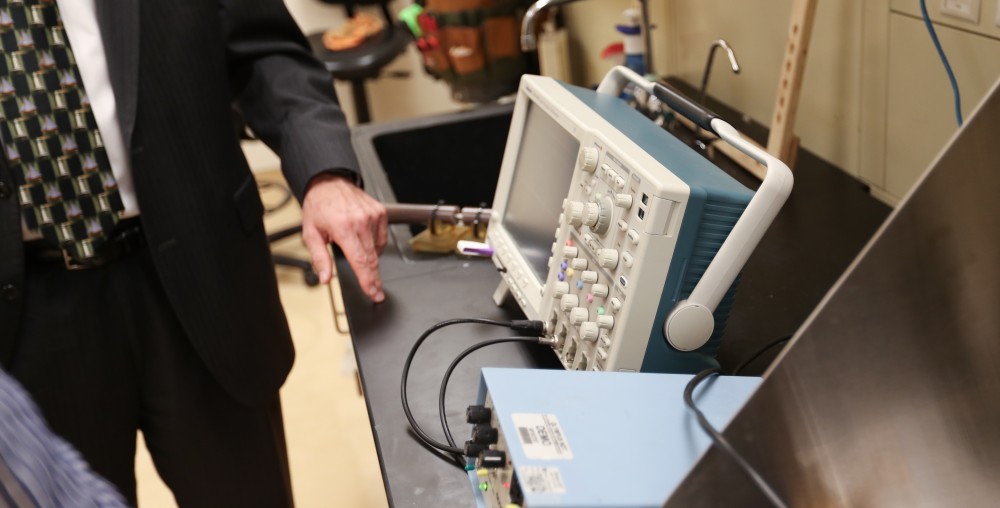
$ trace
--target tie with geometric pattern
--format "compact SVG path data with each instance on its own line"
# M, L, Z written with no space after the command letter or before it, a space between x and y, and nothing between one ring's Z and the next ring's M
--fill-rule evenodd
M18 187L23 219L29 230L39 232L49 242L63 249L78 260L93 257L117 222L124 208L82 80L62 24L55 0L0 0L0 141Z

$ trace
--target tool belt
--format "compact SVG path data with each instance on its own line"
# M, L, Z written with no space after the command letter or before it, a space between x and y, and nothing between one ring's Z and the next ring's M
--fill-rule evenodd
M465 102L485 102L516 92L520 76L527 71L527 58L520 48L520 23L526 2L522 0L426 0L425 8L418 18L423 33L417 42L423 56L425 70L431 75L448 83L452 88L454 99Z

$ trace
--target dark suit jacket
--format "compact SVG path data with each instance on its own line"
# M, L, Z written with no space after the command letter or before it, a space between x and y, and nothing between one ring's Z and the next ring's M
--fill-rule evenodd
M289 371L294 354L289 332L278 298L276 281L262 222L263 207L233 126L230 104L236 99L251 129L280 155L285 176L300 200L311 176L328 169L358 170L348 130L333 94L331 77L311 56L307 44L280 0L97 0L97 9L121 125L132 161L136 191L149 248L169 299L193 345L220 383L236 398L250 405L272 399ZM9 360L21 312L18 292L24 282L24 261L16 193L0 200L0 360ZM0 178L9 189L14 187L8 168L0 162Z

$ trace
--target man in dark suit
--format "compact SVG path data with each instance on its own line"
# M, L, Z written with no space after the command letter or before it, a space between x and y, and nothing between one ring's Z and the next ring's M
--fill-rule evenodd
M159 472L182 506L285 506L292 505L278 392L295 355L280 303L262 219L262 205L232 124L231 105L235 100L252 130L280 155L287 182L303 204L303 236L323 283L331 279L330 241L339 245L374 302L383 300L377 257L386 241L386 210L356 186L358 170L345 122L334 97L329 74L312 58L304 39L280 0L99 0L59 3L66 26L42 35L40 24L21 31L15 23L58 20L46 0L1 0L0 26L10 80L40 88L51 60L72 62L59 47L31 59L24 55L69 35L87 94L72 95L86 108L93 101L100 134L76 139L104 140L119 188L131 187L121 215L93 253L70 249L34 222L51 220L31 205L32 172L24 167L24 150L40 150L18 122L33 122L34 106L0 89L5 110L3 142L7 150L0 173L0 360L35 398L53 429L79 448L90 464L135 503L134 453L137 428L142 430ZM99 33L86 40L86 19L95 19ZM64 94L75 73L66 71L61 91L32 93ZM121 146L116 157L110 140L119 129ZM79 148L47 137L72 155ZM112 115L102 123L100 115L110 104ZM80 124L95 123L80 115ZM22 147L20 158L10 149Z

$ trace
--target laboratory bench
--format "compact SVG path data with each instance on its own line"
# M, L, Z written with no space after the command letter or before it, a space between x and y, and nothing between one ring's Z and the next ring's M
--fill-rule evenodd
M419 228L395 224L379 264L387 300L379 305L369 302L342 255L337 257L337 270L389 504L396 507L473 506L473 498L467 474L420 443L409 428L400 402L400 377L407 353L423 331L442 320L467 317L507 320L524 318L515 303L497 307L491 298L501 279L490 259L414 253L407 241ZM763 345L795 332L885 219L890 209L870 196L863 184L805 150L799 151L792 194L743 270L733 309L728 321L719 358L724 369L730 369ZM468 206L489 205L494 192L513 106L489 105L465 112L383 124L371 124L355 129L354 138L367 191L383 201L437 203ZM444 441L438 418L438 393L445 368L461 351L480 340L513 335L507 328L464 324L443 328L429 337L415 356L409 377L408 394L412 413L426 432ZM449 422L458 444L468 439L470 427L464 421L464 408L476 400L481 366L562 368L554 354L544 346L506 342L475 352L457 368L450 381L447 398ZM763 142L767 132L761 125L741 122L742 114L709 99L708 106L747 135ZM714 162L746 186L756 188L760 181L720 155ZM777 349L749 366L745 373L760 374ZM671 83L690 94L693 90L682 82Z

